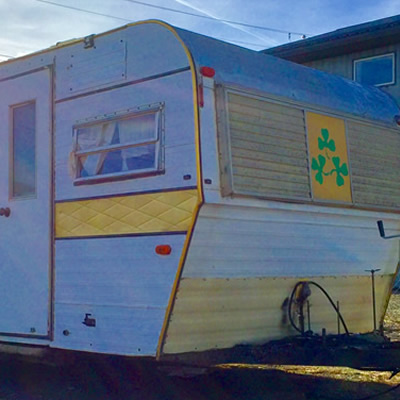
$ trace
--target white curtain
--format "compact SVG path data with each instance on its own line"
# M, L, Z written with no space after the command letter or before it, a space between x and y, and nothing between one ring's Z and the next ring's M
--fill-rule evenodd
M95 125L78 130L78 137L75 151L88 150L104 146L110 145L112 140L117 122L109 122L99 125ZM107 154L106 152L102 153L94 154L80 157L81 163L88 176L93 176L98 175L101 170L104 160ZM70 157L70 165L72 161L75 165L75 157ZM76 176L76 171L74 171L74 176Z
M116 122L111 122L113 123L107 123L102 125L101 128L101 137L99 141L101 143L97 146L105 146L111 144L112 138L113 137L116 126ZM94 175L98 175L100 172L104 161L106 156L107 156L107 152L103 152L97 155L96 153L95 157L99 157L98 158Z
M123 120L119 122L119 127L120 143L134 143L143 141L144 142L155 140L156 128L156 118L157 114L151 113L152 114L147 114L127 120ZM140 146L121 150L121 154L123 162L122 171L132 170L137 168L129 168L127 164L127 159L135 157L139 157L149 153L149 146Z
M116 128L118 123L120 144L124 144L146 142L156 140L158 113L150 113L124 120L107 122L102 124L98 124L78 129L77 133L78 137L73 149L70 154L69 167L71 176L75 179L77 176L76 165L76 152L94 149L100 147L110 145ZM108 152L102 152L79 157L82 167L85 171L84 176L95 176L100 174ZM139 164L137 168L127 165L127 159L132 158L139 158L142 156L149 155L155 151L154 145L145 145L121 150L122 164L122 171L124 171L141 168Z
M150 141L155 139L156 119L157 114L151 113L125 120L119 121L119 126L120 142L123 143L142 142Z

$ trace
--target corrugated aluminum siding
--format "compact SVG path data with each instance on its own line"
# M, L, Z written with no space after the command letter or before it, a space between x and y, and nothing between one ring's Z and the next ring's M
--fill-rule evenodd
M226 155L222 152L221 169L224 195L239 194L276 199L311 200L306 132L305 110L277 103L226 90L227 113L226 117L228 129L224 132L219 125L220 145L230 147ZM346 131L348 146L353 199L352 205L372 209L400 209L400 181L397 176L400 169L400 131L380 125L343 118L347 126ZM228 139L224 142L221 138L224 134ZM228 191L224 185L229 187Z
M295 278L262 278L210 279L206 278L188 279L183 278L181 282L176 303L172 316L163 352L169 354L232 347L239 344L262 344L271 340L280 339L296 334L288 320L285 304L294 286L299 281ZM369 332L373 329L370 276L356 276L340 277L309 277L322 285L335 300L339 302L341 312L350 332ZM310 319L311 329L315 332L321 332L324 327L330 335L338 333L337 316L324 295L311 286L310 307ZM378 324L384 312L386 299L392 279L392 275L378 275L375 282L377 319ZM339 331L343 334L343 325ZM306 317L306 327L308 322Z
M228 119L231 150L232 168L232 192L261 196L289 198L310 199L311 194L308 169L306 135L304 111L299 109L265 101L259 99L230 92L227 92L228 110Z
M400 242L393 240L380 240L376 225L376 213L365 211L264 201L250 207L252 200L240 198L225 204L205 204L201 207L191 241L170 321L164 349L165 354L229 347L245 343L262 343L296 334L290 325L284 304L297 282L303 280L311 280L320 284L329 294L335 303L339 301L341 312L351 332L367 332L373 330L371 284L370 272L365 271L374 266L381 269L376 276L376 302L377 322L381 321L398 260ZM326 297L316 287L311 287L310 306L311 329L318 333L325 327L329 333L337 333L337 316ZM400 230L400 215L386 214L385 225L392 234Z
M400 181L399 177L400 165L400 133L394 130L382 128L378 126L364 124L354 121L347 121L347 132L351 163L353 195L353 200L356 205L361 205L385 208L400 208Z

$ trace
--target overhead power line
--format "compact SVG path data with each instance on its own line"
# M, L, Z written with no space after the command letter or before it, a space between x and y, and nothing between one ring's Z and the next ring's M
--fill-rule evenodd
M244 41L232 39L222 38L214 38L218 40L227 42L232 43L236 43L250 46L254 46L258 47L265 48L266 45L265 44L255 43Z
M132 20L119 17L108 14L98 13L93 11L80 8L66 5L47 0L34 0L38 2L47 4L64 8L69 9L80 12L84 12L90 14L98 15L100 16L107 17L120 20L127 22L132 22ZM265 45L264 44L248 42L238 40L221 38L220 40L236 43L248 45L252 46L265 47ZM4 57L8 57L12 58L14 57L10 56L3 55ZM202 17L201 15L198 16ZM0 56L2 56L1 53Z
M86 13L100 16L107 17L119 20L126 22L132 22L132 19L128 19L107 14L100 13L93 11L67 5L54 2L46 0L34 0L41 3L43 3L48 4L64 8Z
M195 17L234 24L241 26L264 30L291 35L310 36L311 34L283 30L262 26L254 25L236 21L221 19L195 13L191 13L167 7L160 6L135 0L124 0L126 1L148 7L159 9L166 11L178 13ZM132 22L132 19L129 19L108 14L93 11L63 4L55 2L48 0L34 0L41 3L42 3L60 7L77 11L100 16L111 18L122 21L127 22ZM251 45L257 45L256 43Z
M212 17L205 15L183 11L167 7L152 4L136 0L123 0L125 1L145 6L172 12L183 14L200 18L207 19L219 22L223 22L241 26L270 31L278 33L291 34L303 36L310 36L312 35L307 33L301 32L296 32L283 30L262 26L235 21L217 18Z
M5 54L0 53L0 57L11 58L15 58L15 56L13 56Z

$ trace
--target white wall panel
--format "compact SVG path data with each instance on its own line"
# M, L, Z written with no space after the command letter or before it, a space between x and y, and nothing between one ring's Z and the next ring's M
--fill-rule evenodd
M130 308L107 306L95 306L59 304L57 308L56 322L57 336L51 346L57 348L105 353L119 355L154 356L156 351L160 329L160 321L164 321L165 309ZM88 327L82 324L83 318L78 318L89 311L96 320L96 327ZM66 325L71 334L67 337L61 333Z
M387 241L380 238L376 223L378 216L373 213L326 208L302 205L282 204L280 208L266 207L270 202L265 202L265 208L238 206L239 200L229 206L208 204L202 207L196 226L183 274L184 278L251 277L290 277L352 275L367 275L366 269L381 268L383 274L390 274L394 272L399 260L399 241ZM398 216L383 215L387 229L400 231L400 220Z
M57 77L56 96L57 100L68 97L75 94L112 86L113 84L139 80L189 66L188 60L182 46L172 32L159 24L146 24L129 27L111 34L94 37L94 47L84 48L83 42L61 49L57 55ZM76 84L80 82L80 88Z
M162 235L156 236L92 239L60 240L56 241L56 279L55 302L55 347L122 354L155 355L159 337L183 245L185 235ZM160 244L168 244L173 248L170 256L160 256L155 253L155 247ZM88 327L82 324L86 313L92 314L96 321L96 327ZM63 333L66 329L69 333L68 337Z
M85 97L56 104L56 201L60 200L145 191L179 187L196 186L196 167L193 107L191 73L187 71L182 73ZM68 169L69 155L72 149L73 125L87 118L105 115L122 110L156 102L165 102L164 114L165 118L165 174L97 184L74 186ZM183 175L191 175L192 180L184 180Z

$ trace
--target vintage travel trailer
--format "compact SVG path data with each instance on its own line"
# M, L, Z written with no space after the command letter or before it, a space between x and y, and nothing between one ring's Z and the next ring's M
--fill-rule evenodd
M0 248L0 340L3 346L17 345L132 356L162 358L229 348L243 344L256 345L298 334L289 320L299 323L295 304L288 319L291 292L299 282L314 281L330 295L351 333L371 332L382 321L399 261L399 240L382 240L376 224L381 219L389 236L400 232L400 129L397 123L400 112L395 102L380 90L173 27L158 21L145 21L102 34L62 43L41 52L0 63L0 115L1 127L0 212L1 235ZM303 322L314 332L338 333L338 316L321 290L311 285L306 294L308 309ZM374 322L370 269L380 269L375 275L376 317Z

